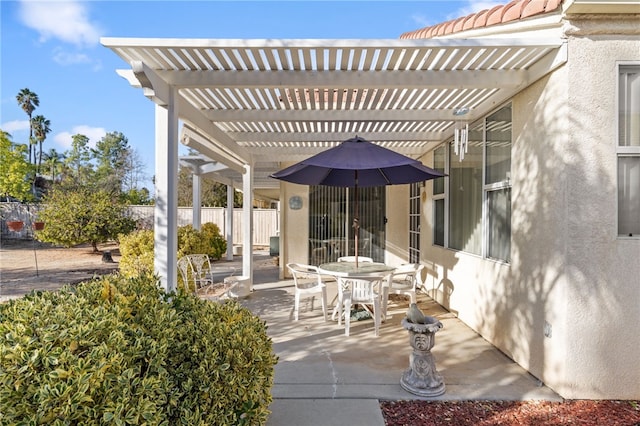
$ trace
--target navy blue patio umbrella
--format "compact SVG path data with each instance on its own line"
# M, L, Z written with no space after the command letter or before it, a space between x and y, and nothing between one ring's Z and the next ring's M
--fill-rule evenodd
M355 204L354 225L356 266L357 268L359 223L358 210L358 188L416 183L445 176L444 173L425 166L421 162L356 136L343 142L338 145L284 169L270 175L271 177L293 183L311 185L319 185L354 188Z

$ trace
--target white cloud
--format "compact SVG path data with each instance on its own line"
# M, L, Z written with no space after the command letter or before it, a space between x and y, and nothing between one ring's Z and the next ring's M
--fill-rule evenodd
M25 25L37 31L40 35L40 40L43 42L53 38L82 47L98 45L102 30L97 24L89 20L89 15L86 5L81 1L21 0L19 14L22 21Z
M91 60L88 55L81 53L75 53L66 51L60 47L56 47L53 52L53 60L57 63L64 66L69 65L87 63L91 63Z
M73 136L79 134L86 135L89 139L89 147L95 147L96 143L104 137L107 133L105 129L100 127L93 127L85 125L80 125L72 128L71 132L63 132L57 133L54 137L55 142L66 149L71 148Z
M427 27L436 24L433 20L429 19L427 16L420 14L412 14L411 18L420 28Z
M447 21L457 19L486 9L490 9L498 5L503 5L508 2L505 0L499 0L495 1L487 0L466 0L466 5L459 8L448 14L444 19L436 20L425 15L421 14L415 14L411 16L411 19L421 28L437 25Z
M10 134L16 131L20 131L29 130L29 121L27 120L14 120L2 124L1 129L2 127L2 130Z
M509 3L505 1L475 0L468 0L468 5L460 9L459 9L457 17L461 17L487 9L490 9L498 5L504 5ZM454 17L450 18L453 19Z

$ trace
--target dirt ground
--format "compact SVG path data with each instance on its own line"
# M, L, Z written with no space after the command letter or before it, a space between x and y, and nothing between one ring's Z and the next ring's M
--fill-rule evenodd
M98 245L99 252L95 254L90 244L67 248L53 246L49 244L29 240L3 239L0 242L0 299L18 297L28 293L32 290L57 290L65 284L75 284L90 279L94 276L107 274L117 271L120 257L117 244L111 243ZM106 263L102 261L104 251L110 251L114 263Z

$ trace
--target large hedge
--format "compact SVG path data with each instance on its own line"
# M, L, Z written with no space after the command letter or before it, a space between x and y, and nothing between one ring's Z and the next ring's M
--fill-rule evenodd
M196 425L257 425L266 423L276 358L264 323L236 302L214 303L183 293L166 295L151 275L128 279L115 275L80 284L77 288L67 287L58 292L39 292L0 306L0 424L92 425L97 424Z

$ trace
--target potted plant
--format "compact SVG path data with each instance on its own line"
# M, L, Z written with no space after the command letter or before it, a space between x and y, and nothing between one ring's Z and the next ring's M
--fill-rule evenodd
M40 231L44 229L45 223L46 222L40 221L34 221L32 225L34 230L36 231Z
M19 232L23 229L24 224L23 221L17 220L9 220L5 222L10 231Z

